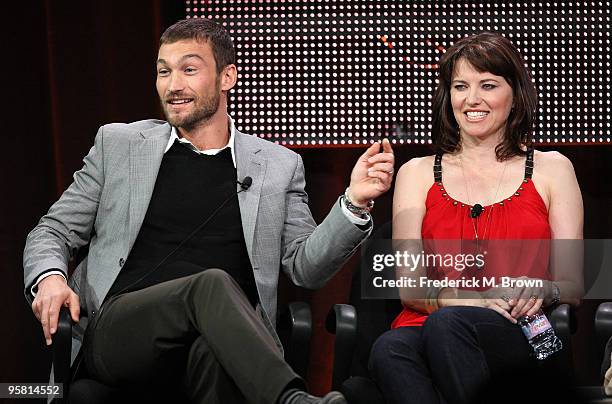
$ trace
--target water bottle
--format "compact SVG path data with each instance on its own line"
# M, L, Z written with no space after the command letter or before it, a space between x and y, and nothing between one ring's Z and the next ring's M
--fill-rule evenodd
M554 353L560 351L563 347L561 340L558 338L545 314L540 310L539 312L531 316L524 316L518 319L518 323L532 348L535 357L539 360L543 360L545 359Z

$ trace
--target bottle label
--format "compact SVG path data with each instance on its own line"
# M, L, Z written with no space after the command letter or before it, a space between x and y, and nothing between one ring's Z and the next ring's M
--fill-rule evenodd
M538 335L552 328L552 327L545 315L539 314L530 322L522 326L521 327L522 331L529 341L534 338Z

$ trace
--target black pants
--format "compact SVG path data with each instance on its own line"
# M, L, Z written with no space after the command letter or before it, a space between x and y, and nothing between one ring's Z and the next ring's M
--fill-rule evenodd
M477 307L457 306L440 309L429 316L423 327L403 327L386 332L375 343L371 351L369 369L371 375L379 386L388 403L417 403L421 404L446 403L467 403L478 402L483 393L489 392L502 397L526 389L525 395L531 394L529 390L538 388L538 380L528 380L530 384L523 385L524 379L535 371L535 361L530 358L530 348L519 327L511 323L493 310ZM492 381L501 382L494 388L489 388ZM499 402L493 396L483 402Z
M257 403L274 403L289 383L303 383L284 360L274 340L238 285L226 272L216 269L208 269L198 274L165 282L140 290L109 298L86 333L84 344L84 358L89 376L111 387L180 388L193 402L204 403L247 401Z

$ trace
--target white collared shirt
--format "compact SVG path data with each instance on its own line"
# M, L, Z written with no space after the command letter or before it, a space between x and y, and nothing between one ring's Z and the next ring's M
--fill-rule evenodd
M236 168L235 147L234 149L235 137L235 128L234 123L232 118L228 115L229 124L230 128L230 136L227 144L221 148L215 149L200 150L188 140L184 138L179 138L177 128L173 126L171 132L169 140L167 145L164 151L164 154L170 149L176 140L189 147L190 149L199 154L211 155L215 155L219 153L229 147L230 149L234 168Z

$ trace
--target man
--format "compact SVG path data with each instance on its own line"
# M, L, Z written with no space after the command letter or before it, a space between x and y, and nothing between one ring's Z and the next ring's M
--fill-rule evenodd
M308 210L301 157L287 149L237 131L227 113L227 94L236 84L235 50L229 34L220 26L204 18L178 21L162 35L157 64L157 90L168 122L152 120L103 126L73 183L28 236L24 254L26 296L42 326L47 344L51 344L61 305L69 307L74 322L73 361L83 342L84 364L89 376L111 386L180 384L193 402L230 402L246 399L252 402L319 402L301 390L303 383L282 359L282 348L275 333L277 281L281 267L296 285L316 289L330 279L372 229L368 211L374 199L389 189L393 173L394 156L388 141L370 146L355 165L348 190L318 227ZM67 260L89 242L88 254L67 283ZM330 393L320 402L345 402L340 393ZM80 307L86 308L87 315L80 318Z

